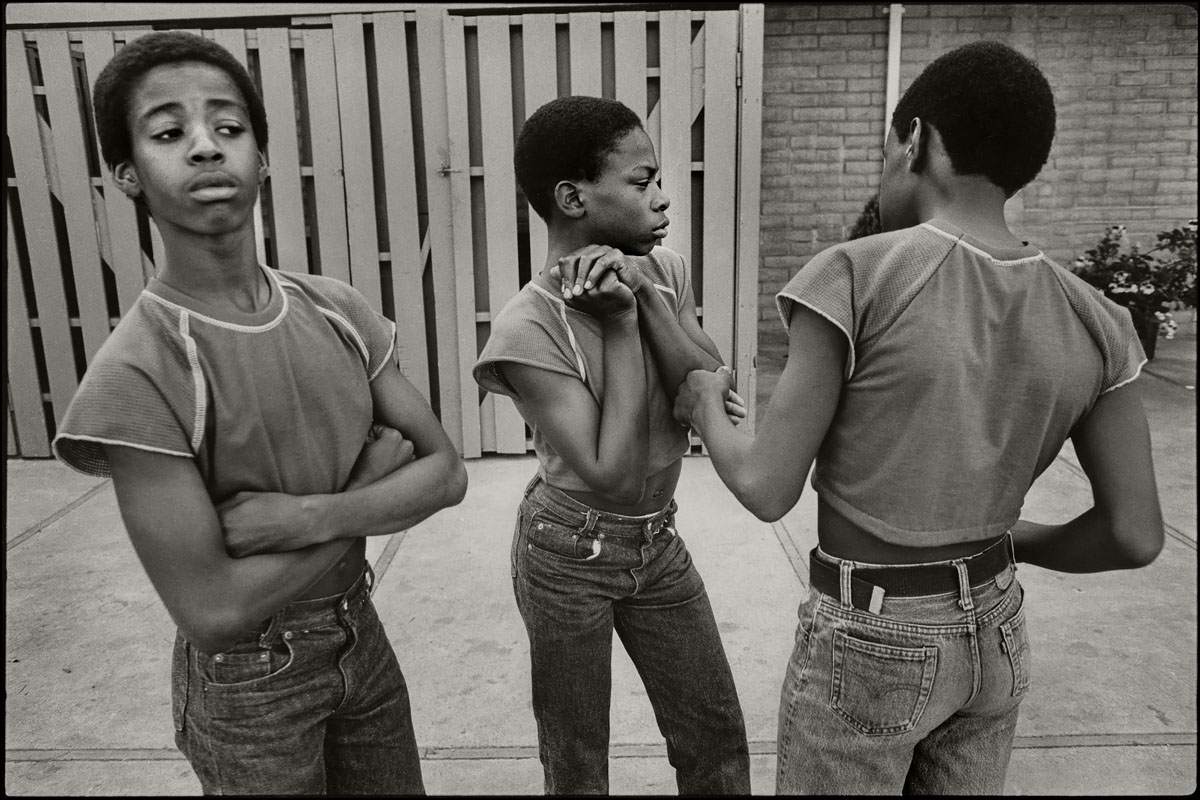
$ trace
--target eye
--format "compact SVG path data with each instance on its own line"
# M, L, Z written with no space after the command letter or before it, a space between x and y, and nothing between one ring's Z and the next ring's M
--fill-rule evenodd
M172 141L178 138L182 135L182 129L178 127L171 127L151 134L150 138L157 141L167 142Z
M241 123L233 122L222 123L217 126L217 130L222 132L231 137L237 136L245 132L245 127Z

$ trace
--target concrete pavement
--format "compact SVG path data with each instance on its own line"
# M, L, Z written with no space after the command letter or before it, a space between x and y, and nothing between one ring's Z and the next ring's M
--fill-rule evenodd
M6 793L10 795L197 795L200 786L173 745L168 679L173 626L144 574L122 528L110 482L83 477L52 461L7 461L6 669ZM1167 543L1156 563L1139 571L1071 576L1021 566L1034 664L1033 688L1022 706L1007 794L1186 794L1196 790L1196 690L1197 616L1195 338L1163 342L1141 382L1153 434L1158 482L1168 529ZM542 786L529 696L527 640L512 598L507 558L516 501L536 465L530 457L495 457L467 462L471 484L464 502L403 533L371 540L369 553L379 578L375 599L408 680L427 789L431 794L537 794ZM759 522L733 500L704 456L686 458L679 494L679 527L707 584L739 689L751 743L753 791L773 793L778 693L795 626L795 608L807 591L806 553L815 543L815 497L807 490L796 508L776 525ZM633 667L618 645L614 650L611 769L613 794L673 794L675 783L647 698ZM1068 519L1091 503L1086 481L1069 447L1030 491L1024 515L1042 522Z

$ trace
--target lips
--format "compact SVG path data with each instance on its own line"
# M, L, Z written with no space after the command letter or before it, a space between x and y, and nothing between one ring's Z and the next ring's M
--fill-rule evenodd
M667 229L670 223L667 221L652 229L652 233L658 238L665 238L667 235Z
M238 184L233 178L222 173L204 173L190 183L187 190L192 197L201 201L213 201L230 199L236 194Z

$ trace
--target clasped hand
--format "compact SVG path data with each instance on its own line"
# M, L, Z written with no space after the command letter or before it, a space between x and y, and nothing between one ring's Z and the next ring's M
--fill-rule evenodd
M234 558L300 549L323 541L314 515L306 510L303 497L281 493L245 491L234 495L216 508L224 536L226 551ZM370 430L343 491L348 491L370 485L415 460L414 445L395 429L375 424Z
M689 372L685 381L679 385L674 407L674 417L682 426L691 427L698 407L707 402L723 402L724 411L732 424L737 425L747 416L744 400L734 391L733 374L726 366L714 372L703 370L693 370Z
M561 258L548 274L550 281L559 283L564 301L571 308L599 317L616 317L635 309L637 294L650 285L649 279L620 250L604 245L588 245Z

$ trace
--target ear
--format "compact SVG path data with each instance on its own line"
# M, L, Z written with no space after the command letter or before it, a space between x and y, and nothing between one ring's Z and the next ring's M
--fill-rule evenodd
M577 185L570 181L560 181L555 187L554 191L555 205L562 214L571 219L578 219L583 217L586 212L586 207Z
M131 161L123 161L113 167L113 178L116 185L129 199L136 199L140 196L142 191L135 168Z
M927 155L929 138L928 133L928 128L919 117L914 117L910 123L908 140L906 144L906 151L907 167L909 171L918 171L922 169Z
M261 150L259 152L260 163L258 173L258 179L260 186L269 175L269 166L265 154Z

